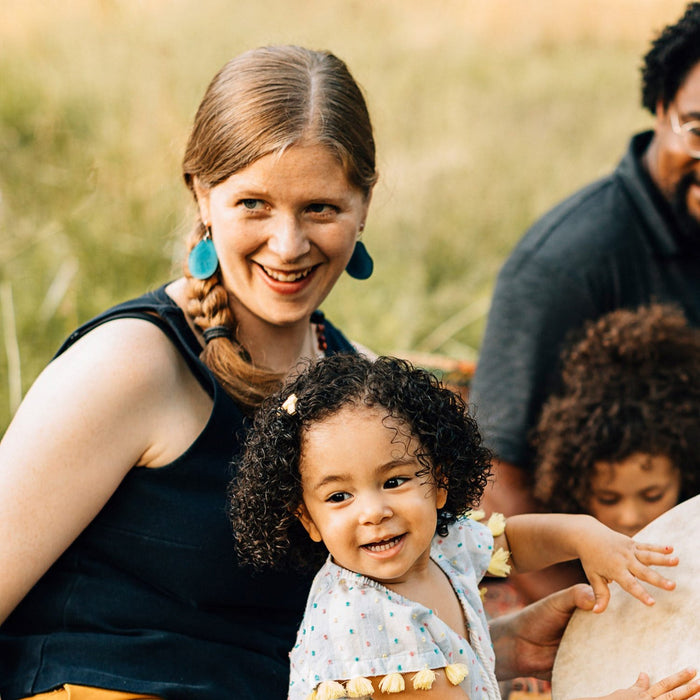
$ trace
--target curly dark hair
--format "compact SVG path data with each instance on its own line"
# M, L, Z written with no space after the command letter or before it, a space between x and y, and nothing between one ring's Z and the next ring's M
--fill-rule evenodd
M677 92L694 66L700 61L700 2L693 2L687 6L684 14L675 24L665 27L654 41L645 57L641 70L642 76L642 106L655 115L657 103L660 99L665 109L673 100Z
M616 310L585 326L583 338L563 353L562 389L546 402L534 435L536 453L535 494L547 510L558 512L586 512L591 495L591 481L594 463L601 461L617 463L636 453L666 456L679 470L681 477L681 501L697 494L700 477L700 329L690 327L681 311L674 306L654 304L635 310Z
M324 546L311 540L295 514L302 503L302 488L299 467L304 431L349 406L380 407L407 429L419 444L416 457L422 467L417 476L433 478L438 485L447 489L447 503L438 512L438 533L446 534L446 525L478 504L490 474L491 454L483 445L476 423L462 398L442 385L434 375L401 359L384 356L372 361L361 355L338 354L310 364L278 392L266 399L257 413L236 466L237 472L230 489L230 512L239 560L258 568L287 567L291 565L304 570L318 570L328 554ZM296 410L292 416L280 407L292 393L297 397Z

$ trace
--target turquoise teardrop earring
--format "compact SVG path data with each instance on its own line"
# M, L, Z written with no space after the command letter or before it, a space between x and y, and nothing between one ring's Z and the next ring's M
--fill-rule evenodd
M188 266L190 273L194 278L202 280L210 277L216 272L219 262L218 257L211 236L211 227L206 225L206 232L204 236L191 250L188 257Z

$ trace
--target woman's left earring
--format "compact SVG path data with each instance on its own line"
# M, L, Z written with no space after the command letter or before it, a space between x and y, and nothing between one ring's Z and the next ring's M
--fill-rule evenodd
M197 279L204 280L212 276L217 270L219 263L218 257L211 236L211 228L206 226L206 234L191 250L188 257L188 266L191 276Z
M373 271L374 263L364 244L358 240L355 245L352 255L345 268L346 272L352 277L359 280L364 280L369 278Z

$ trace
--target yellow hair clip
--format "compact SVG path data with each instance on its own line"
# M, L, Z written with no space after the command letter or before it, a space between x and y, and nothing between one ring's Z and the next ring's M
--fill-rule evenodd
M282 405L282 409L286 411L290 415L294 415L296 412L297 398L296 394L292 393L287 398Z

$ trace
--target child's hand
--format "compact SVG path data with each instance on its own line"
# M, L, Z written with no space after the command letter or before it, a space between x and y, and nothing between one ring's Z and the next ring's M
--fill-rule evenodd
M594 591L596 600L593 612L599 613L605 611L610 598L609 583L614 580L626 591L647 605L654 605L654 599L640 583L642 581L666 590L672 590L676 584L649 567L653 566L674 566L678 564L678 557L672 555L673 547L666 545L656 545L641 543L608 528L593 518L586 517L580 534L579 549L579 557L587 577Z
M685 669L661 680L650 687L649 676L645 673L641 673L633 686L627 689L616 691L599 700L686 700L690 698L696 700L695 696L700 692L700 680L692 680L696 674L695 669Z

